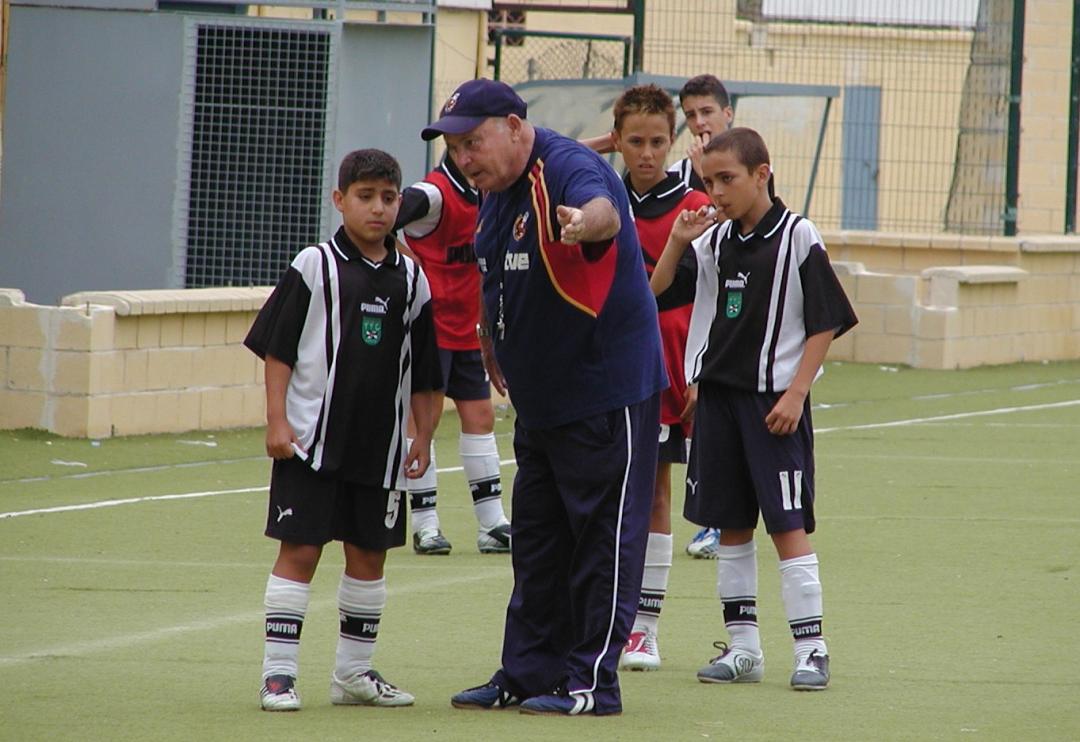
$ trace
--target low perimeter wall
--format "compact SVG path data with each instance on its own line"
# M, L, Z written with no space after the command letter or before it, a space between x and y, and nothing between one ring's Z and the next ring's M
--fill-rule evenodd
M59 307L28 304L18 289L0 289L0 429L39 428L63 435L91 437L262 425L265 417L262 363L240 343L271 290L269 287L79 293L64 298ZM1080 238L979 238L944 235L892 235L869 232L824 233L832 260L861 320L859 326L831 346L830 360L896 364L935 369L965 368L977 365L1080 358Z

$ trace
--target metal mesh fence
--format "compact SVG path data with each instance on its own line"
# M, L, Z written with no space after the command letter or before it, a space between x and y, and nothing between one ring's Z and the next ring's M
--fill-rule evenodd
M493 29L490 34L495 44L494 70L493 77L511 85L536 80L565 79L606 79L624 77L629 74L632 37L607 35L546 32L534 32L512 29Z
M275 284L298 247L318 241L325 200L324 149L332 34L325 30L206 23L198 25L193 91L190 103L190 161L183 271L185 287Z
M840 86L841 94L828 120L812 194L808 194L817 131L811 123L821 119L820 101L790 99L737 102L734 123L759 129L771 147L779 193L797 207L805 196L812 204L810 215L822 227L899 231L953 231L1001 234L1003 221L1012 0L914 0L904 3L869 0L858 4L835 0L807 3L790 0L659 0L645 4L644 71L686 77L708 72L725 81Z

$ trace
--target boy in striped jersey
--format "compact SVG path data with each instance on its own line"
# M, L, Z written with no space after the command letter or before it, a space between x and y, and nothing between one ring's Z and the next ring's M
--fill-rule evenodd
M641 594L637 613L620 665L629 670L654 670L659 668L658 627L672 561L671 508L671 464L685 462L693 406L689 400L683 371L685 346L693 298L681 297L672 302L663 294L657 300L665 366L671 386L662 393L659 456L651 513ZM628 166L624 181L631 205L647 274L651 273L662 252L673 223L682 210L694 210L709 203L708 197L684 184L676 175L663 169L674 139L675 111L670 95L656 85L641 85L627 89L614 104L613 144ZM695 271L694 253L686 253L687 270Z
M728 218L721 225L708 207L680 214L651 280L653 291L695 291L686 356L686 380L698 383L694 449L690 455L684 516L698 524L721 529L717 586L731 643L717 642L721 653L697 674L700 681L714 683L759 682L765 667L757 621L757 562L753 536L760 513L779 555L783 602L794 640L795 668L789 684L797 690L825 690L829 681L829 657L822 632L822 595L817 558L807 535L815 531L813 435L809 394L832 340L858 322L828 259L821 237L814 225L769 196L770 160L764 141L753 129L735 128L716 136L703 148L702 177L713 204ZM681 267L678 261L692 241L698 263L696 277Z
M266 711L295 711L301 707L296 688L298 646L314 574L325 544L335 539L343 542L345 565L338 592L340 631L329 693L333 704L393 706L412 705L413 696L384 680L371 664L387 591L383 573L387 549L405 544L404 479L422 476L429 464L433 391L441 386L426 276L412 259L396 250L391 233L400 204L401 171L393 156L371 149L352 152L343 159L333 200L344 224L329 241L300 251L255 320L244 344L264 360L267 401L266 449L273 461L266 535L280 541L279 552L265 590L266 624L261 705ZM405 404L417 422L417 435L408 450L405 444Z

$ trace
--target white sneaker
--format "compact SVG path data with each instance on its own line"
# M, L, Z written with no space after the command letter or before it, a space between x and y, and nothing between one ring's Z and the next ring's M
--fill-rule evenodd
M393 707L412 705L415 697L386 681L375 670L370 670L365 673L355 675L347 680L340 680L336 674L332 674L330 693L331 703L337 705L360 705Z
M261 708L266 711L298 711L301 707L301 702L295 688L295 678L289 675L280 674L267 677L260 692L260 700Z
M656 632L643 628L635 627L629 637L621 659L621 668L636 671L651 671L659 669L661 662Z
M720 530L711 528L703 528L697 533L686 547L686 553L694 558L701 559L714 559L718 558L719 550L719 540Z
M711 660L709 665L698 671L697 676L700 682L711 683L753 683L760 682L764 675L764 660L762 652L754 653L744 648L730 647L724 642L714 642L714 647L721 650L721 654Z

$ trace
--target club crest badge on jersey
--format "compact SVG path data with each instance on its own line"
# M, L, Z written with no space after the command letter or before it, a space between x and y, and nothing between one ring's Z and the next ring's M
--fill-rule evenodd
M512 233L514 241L519 241L524 238L529 217L529 212L527 211L519 215L515 221L513 227Z
M362 336L364 343L370 346L375 346L381 341L382 335L382 317L363 316L362 321Z
M741 312L743 304L743 293L740 291L728 291L725 312L727 318L736 318Z

